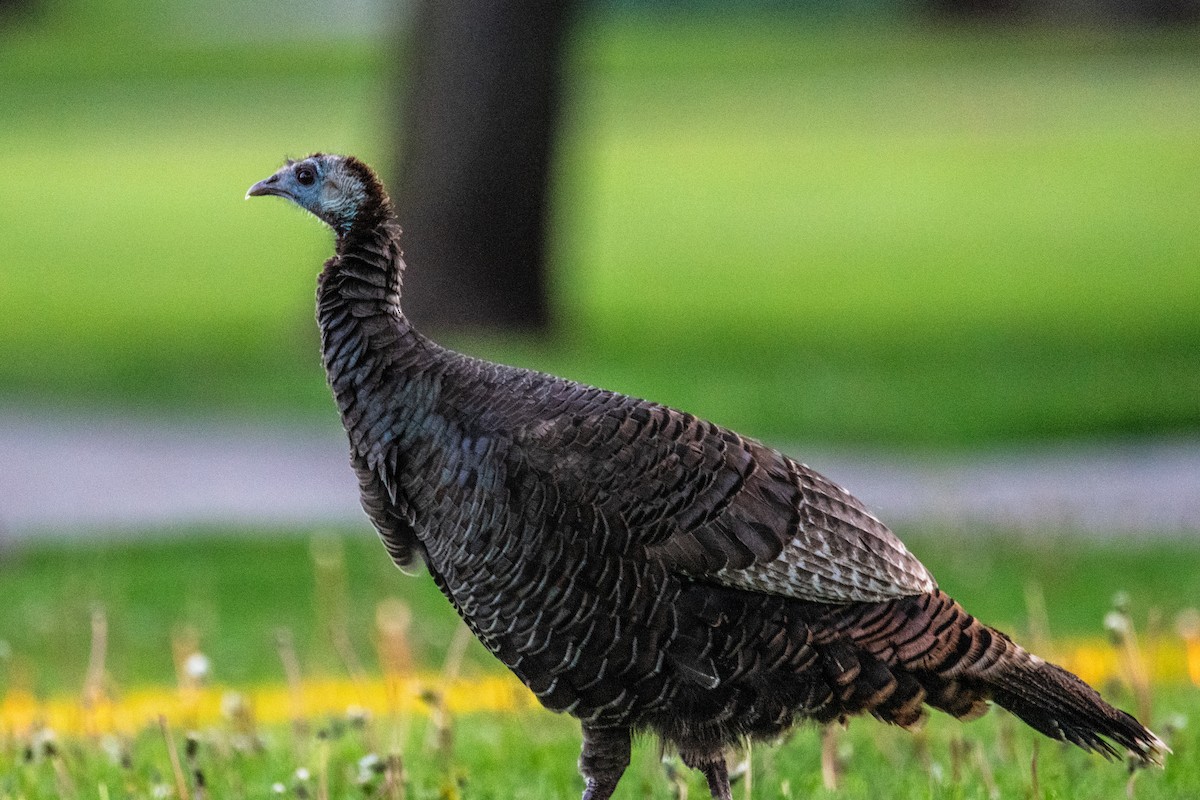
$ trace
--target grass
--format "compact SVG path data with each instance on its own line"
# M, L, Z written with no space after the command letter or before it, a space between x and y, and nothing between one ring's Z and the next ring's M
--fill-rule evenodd
M330 643L329 626L337 622L360 654L373 654L377 611L384 602L399 601L411 610L413 622L407 638L417 664L438 665L459 622L430 580L399 575L374 537L363 530L347 537L331 531L309 540L293 535L247 535L234 531L175 531L170 537L31 545L7 552L0 566L0 635L10 655L2 665L0 685L21 685L40 695L74 691L81 683L89 651L91 610L103 608L109 624L108 672L119 686L173 683L176 676L171 642L182 637L191 640L212 659L214 679L229 686L273 682L283 678L275 641L278 629L291 630L306 674L344 674L343 662ZM1044 594L1050 632L1057 638L1091 637L1101 633L1101 623L1117 590L1128 591L1132 606L1156 621L1151 624L1169 632L1174 616L1200 598L1200 575L1178 567L1200 561L1200 552L1192 541L1154 542L1134 547L1047 536L1034 540L993 535L957 536L910 532L904 538L939 579L942 587L981 619L1015 634L1028 633L1027 587L1038 586ZM493 672L500 667L482 648L473 644L466 659L467 671ZM366 658L367 665L377 672L381 665Z
M1024 438L1178 433L1197 430L1200 387L1200 235L1189 214L1200 172L1194 133L1200 121L1200 73L1192 34L1000 32L816 25L808 21L729 17L703 21L615 16L590 18L574 48L572 108L563 133L554 246L560 333L548 343L459 340L467 349L662 400L770 439L957 446ZM317 363L311 306L314 274L330 249L326 233L281 204L242 204L240 195L283 156L318 149L350 151L389 164L391 51L375 44L142 40L132 33L96 38L63 20L9 35L0 53L0 100L10 112L0 136L0 167L13 190L0 197L5 256L0 268L0 395L7 402L108 403L127 410L156 406L189 413L314 417L330 408Z
M451 722L452 744L429 746L426 721L421 718L381 748L380 735L390 735L391 721L373 721L360 728L337 718L311 721L315 730L300 736L290 729L263 730L255 739L224 726L192 734L195 756L187 759L188 744L182 732L173 733L186 784L194 793L197 770L213 797L293 797L522 798L529 800L578 796L583 784L575 771L579 737L571 719L529 712L517 715L466 715ZM1124 792L1129 778L1121 767L1046 740L1039 743L1006 716L994 714L964 727L937 717L919 737L865 720L855 720L837 744L844 766L838 790L822 789L819 738L812 729L801 729L782 746L755 746L750 754L754 798L838 798L867 800L880 796L942 800L995 797L1112 798ZM36 747L27 760L21 747L0 749L0 797L35 798L90 795L100 785L109 797L177 797L166 742L159 730L151 729L131 739L56 743L53 756ZM1200 788L1194 764L1198 742L1194 731L1184 730L1175 735L1176 759L1164 770L1138 775L1131 796L1143 800L1192 797ZM640 741L616 797L679 798L661 765L653 742ZM387 788L387 752L401 753L405 794ZM707 797L702 781L672 763L691 797ZM734 788L735 797L743 797L744 780ZM1036 753L1037 776L1030 769Z
M0 697L18 688L42 696L79 697L90 659L92 612L102 608L107 625L107 651L101 691L118 699L140 686L176 686L179 655L194 647L210 658L212 683L228 690L289 683L276 641L280 630L289 631L303 679L346 674L346 658L328 633L340 629L368 676L389 674L380 620L410 613L404 648L416 669L438 669L460 623L428 579L398 575L371 534L328 531L309 536L196 530L159 537L37 543L9 549L0 562ZM538 798L569 796L580 790L575 770L578 736L574 721L542 712L436 714L311 712L292 725L271 722L264 708L260 720L239 716L175 726L172 734L185 782L196 797L196 769L214 797L275 797L274 784L293 797L398 797L386 785L389 754L401 757L407 798L499 797ZM1110 797L1125 789L1127 776L1121 768L1038 738L1002 713L964 727L938 715L918 737L864 720L855 720L836 748L845 764L838 791L822 790L819 736L803 728L781 746L753 749L753 797L868 798L887 788L890 797L957 798L998 796ZM1174 617L1200 595L1200 576L1178 567L1200 560L1194 541L1152 541L1134 548L1045 536L1033 540L996 534L961 539L926 530L904 536L949 591L980 617L1029 641L1031 632L1028 586L1039 586L1047 611L1045 625L1055 642L1098 635L1115 591L1125 589L1142 637L1173 636ZM153 725L138 732L79 737L63 732L47 747L42 734L0 729L0 799L87 796L103 785L101 797L179 796L163 732ZM1138 776L1135 798L1188 798L1200 790L1194 718L1199 709L1197 689L1184 683L1153 686L1155 725L1170 730L1175 753L1165 772ZM673 796L652 742L642 741L620 796L663 798ZM497 663L472 641L458 671L467 681L500 673ZM1110 681L1104 692L1126 708L1137 705L1126 684ZM380 759L381 773L359 765L370 754ZM704 797L702 784L685 773L693 797ZM1038 793L1029 766L1036 751Z
M686 407L758 435L793 440L960 446L1008 439L1196 432L1200 391L1200 233L1191 218L1199 176L1200 70L1193 33L976 31L814 26L805 20L593 17L575 46L573 107L564 135L554 243L560 332L550 343L462 340L464 347ZM330 406L317 364L311 305L313 275L330 248L324 231L280 204L242 205L241 192L285 155L317 149L351 151L388 165L391 53L379 44L164 36L156 4L106 2L75 14L63 3L43 25L5 31L0 54L0 167L8 190L0 195L0 398L6 403L110 404L122 409L328 418ZM382 671L378 616L409 610L408 648L416 666L440 665L459 622L428 580L399 577L369 533L253 536L236 531L172 531L162 538L20 545L0 552L0 695L78 696L86 677L95 612L107 622L104 691L177 684L177 655L194 646L211 658L213 681L231 689L286 680L276 639L287 630L306 678L346 672L330 630L342 630L372 676ZM213 797L398 797L388 772L403 763L407 798L558 797L578 794L576 723L545 712L458 715L454 718L311 716L290 727L229 720L169 734L182 766L178 784L163 731L52 740L0 728L0 798L201 796L199 774ZM837 748L846 765L838 791L821 788L819 741L810 730L752 752L754 797L1112 797L1128 788L1123 769L1050 743L998 713L964 728L936 716L922 737L855 720ZM905 537L953 595L984 620L1029 640L1031 586L1040 588L1054 640L1096 636L1116 589L1127 589L1141 631L1169 635L1175 615L1200 597L1194 542L1152 542L1132 548L1054 538L969 537L911 530ZM1196 688L1154 686L1155 725L1183 721L1167 771L1138 776L1131 795L1146 800L1200 796ZM640 742L619 796L663 798L675 795L652 742ZM461 669L468 680L500 669L474 642ZM1105 692L1132 708L1128 688L1113 684Z

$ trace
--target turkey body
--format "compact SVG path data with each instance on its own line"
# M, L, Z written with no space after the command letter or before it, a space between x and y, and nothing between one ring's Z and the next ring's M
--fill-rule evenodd
M825 554L810 553L794 567L833 597L885 598L896 583L934 589L925 569L847 493L771 448L674 409L532 371L492 364L440 348L394 316L380 322L353 313L345 298L362 296L335 258L322 279L318 305L327 370L348 432L366 509L396 561L405 565L419 554L437 584L479 639L529 686L546 706L600 727L651 727L678 745L726 743L746 733L770 735L788 728L797 712L827 720L847 712L820 664L813 639L834 612L847 608L703 582L699 577L773 561L807 526L823 534Z
M1003 635L979 623L942 592L922 564L851 495L813 471L763 444L676 409L539 373L485 362L446 350L413 329L399 308L403 261L392 206L372 172L355 159L316 155L251 188L266 193L310 162L318 179L358 198L353 205L328 191L310 207L338 232L336 250L319 278L318 315L325 368L348 435L365 510L398 565L420 561L475 635L552 710L570 713L582 722L585 798L610 797L628 761L631 732L653 731L705 774L714 797L729 797L724 751L743 737L772 737L803 719L829 721L864 712L905 727L918 722L926 705L969 719L996 700L1043 733L1110 755L1126 747L1146 761L1158 760L1163 745L1130 716L1109 706L1076 677L1027 653ZM344 204L330 212L326 194Z

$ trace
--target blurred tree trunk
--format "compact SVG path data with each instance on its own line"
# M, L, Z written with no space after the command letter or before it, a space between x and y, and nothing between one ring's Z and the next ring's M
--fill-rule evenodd
M410 34L407 92L398 158L397 212L405 232L405 252L413 277L405 292L405 311L417 324L435 328L483 328L539 331L549 325L546 265L548 191L561 94L562 62L573 3L554 0L418 0Z
M36 0L0 0L0 23L4 22L9 19L16 19L18 15L25 16L32 16L34 11L39 10Z

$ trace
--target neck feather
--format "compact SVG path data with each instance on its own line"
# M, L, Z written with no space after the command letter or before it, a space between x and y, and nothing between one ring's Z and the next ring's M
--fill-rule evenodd
M355 453L374 471L388 458L395 468L395 453L385 446L393 439L403 439L407 431L418 430L436 395L437 367L444 357L443 350L413 329L400 309L401 280L404 264L399 243L400 228L390 212L373 220L359 215L348 232L338 236L336 254L327 261L319 280L317 316L321 334L322 354L327 376Z
M404 264L402 251L399 244L400 229L393 217L388 217L368 225L355 224L348 232L337 236L335 256L327 261L321 277L320 301L350 305L356 317L383 315L403 319L400 302Z
M389 217L369 226L355 225L346 234L338 236L336 254L327 261L319 280L317 317L321 333L323 358L330 382L341 401L343 392L358 389L381 362L392 362L416 335L400 309L401 280L404 264L399 244L399 226Z

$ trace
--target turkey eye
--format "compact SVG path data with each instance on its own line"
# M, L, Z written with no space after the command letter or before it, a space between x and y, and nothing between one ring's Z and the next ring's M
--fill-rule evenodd
M306 186L314 184L315 179L315 173L311 168L305 167L301 167L296 170L296 178L299 183Z

